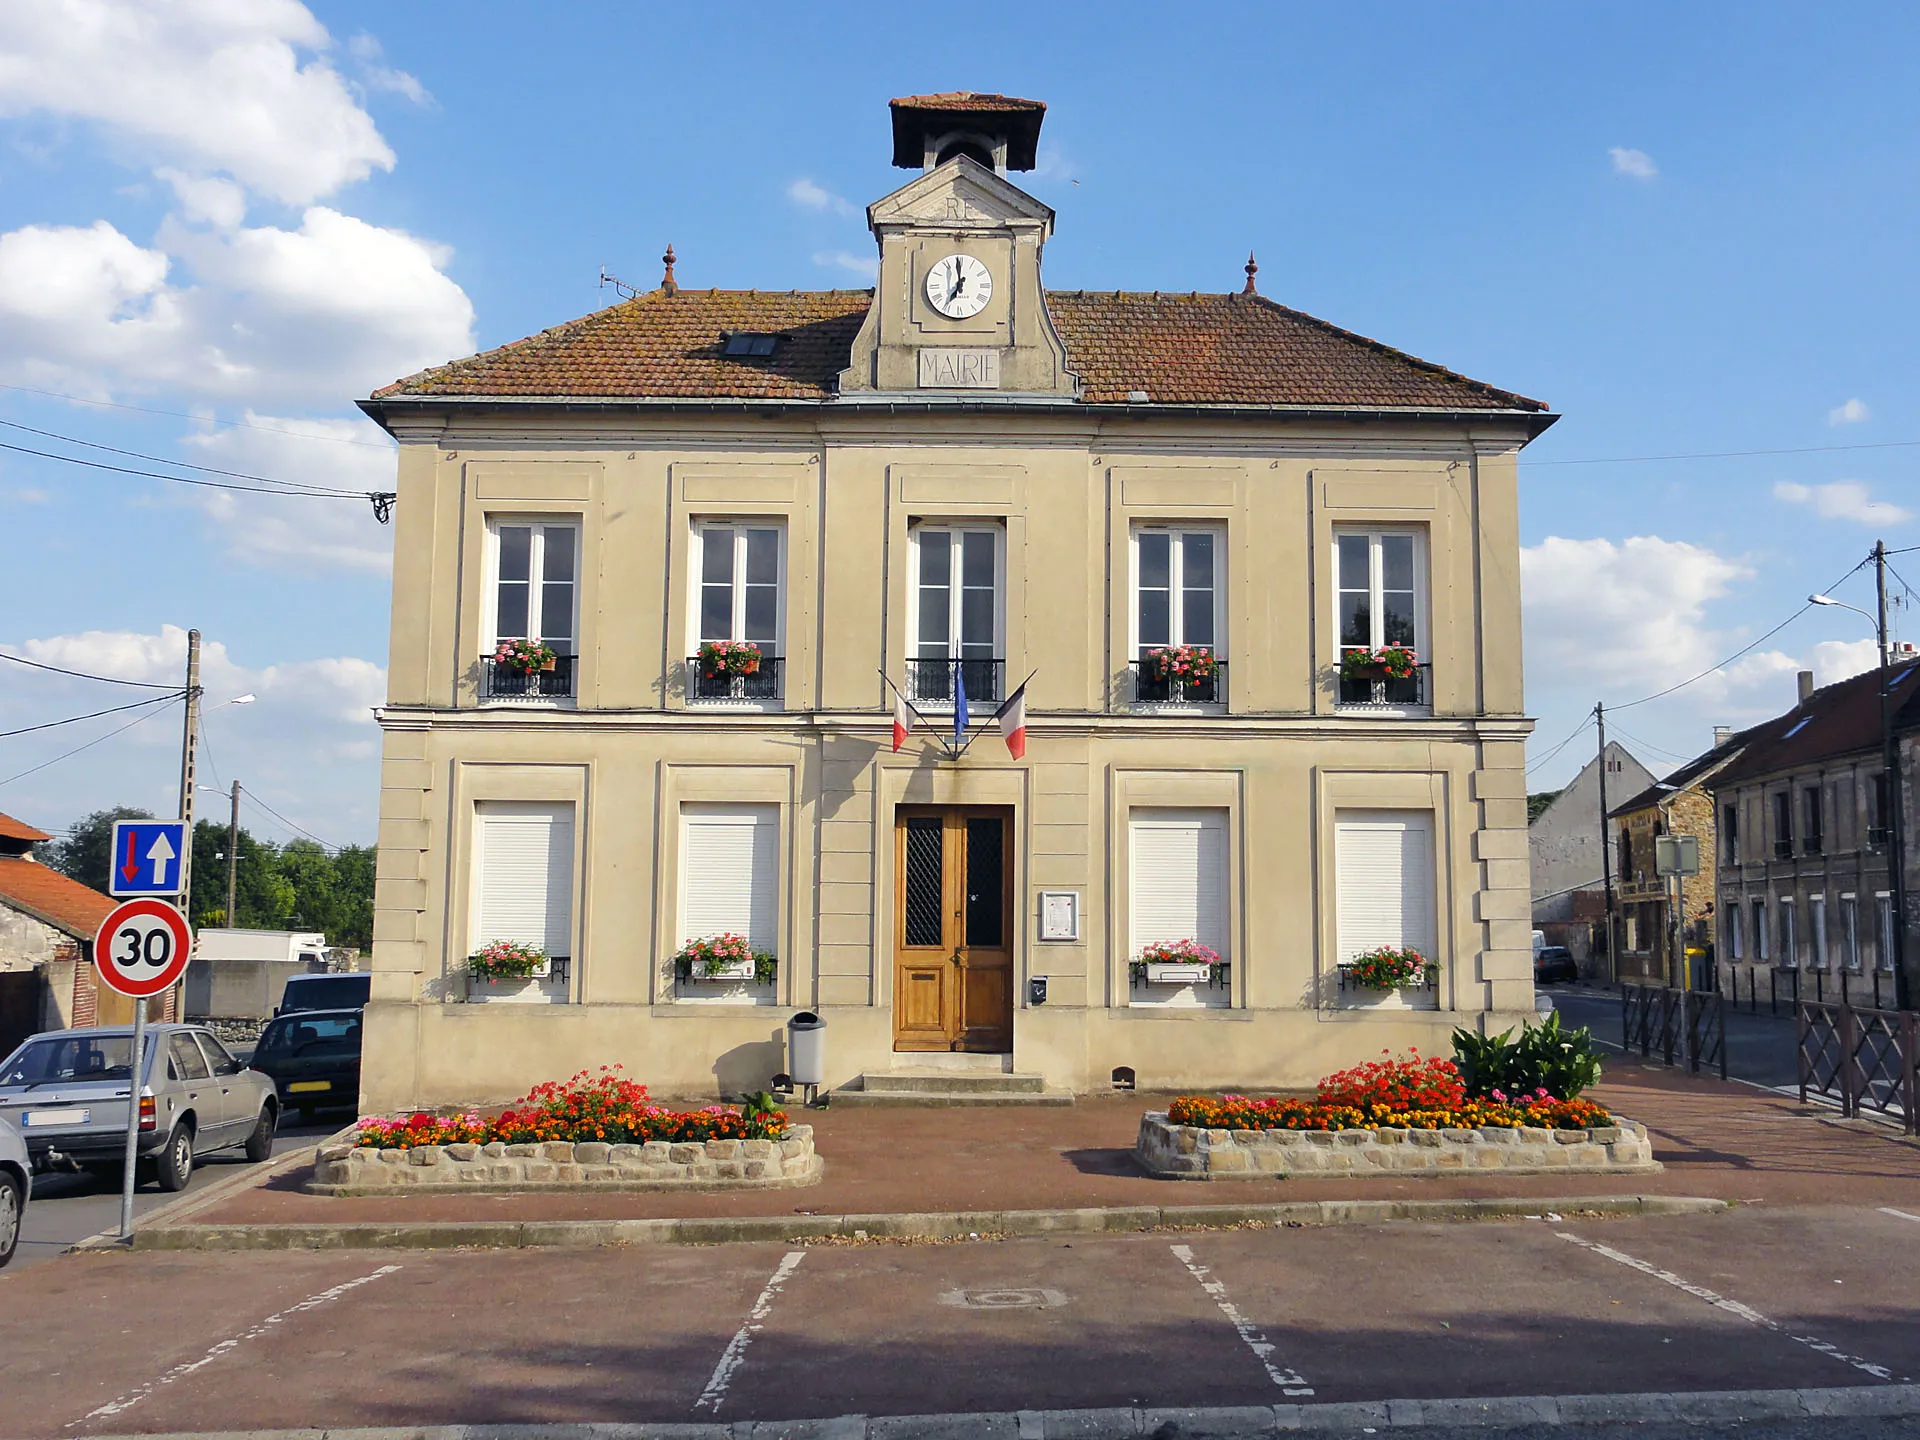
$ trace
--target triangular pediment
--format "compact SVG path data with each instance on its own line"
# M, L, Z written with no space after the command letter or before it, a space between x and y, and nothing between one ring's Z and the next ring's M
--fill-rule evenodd
M924 225L990 228L1039 224L1049 234L1054 220L1054 210L968 156L957 156L870 205L868 212L869 223L876 231L884 227Z

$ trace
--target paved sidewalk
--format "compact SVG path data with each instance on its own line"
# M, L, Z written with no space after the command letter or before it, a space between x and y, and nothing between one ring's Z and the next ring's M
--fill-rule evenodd
M1577 1175L1523 1177L1467 1174L1443 1179L1349 1178L1184 1183L1148 1177L1130 1159L1140 1112L1165 1105L1164 1095L1103 1094L1060 1109L869 1109L809 1112L827 1174L818 1186L778 1192L533 1194L516 1196L416 1195L339 1198L306 1195L299 1170L239 1193L191 1217L195 1225L321 1225L871 1214L1242 1204L1349 1199L1389 1200L1552 1199L1569 1195L1697 1196L1771 1205L1914 1205L1920 1173L1920 1147L1875 1123L1838 1121L1831 1113L1741 1084L1687 1078L1629 1059L1613 1061L1594 1097L1648 1126L1664 1174L1623 1176Z

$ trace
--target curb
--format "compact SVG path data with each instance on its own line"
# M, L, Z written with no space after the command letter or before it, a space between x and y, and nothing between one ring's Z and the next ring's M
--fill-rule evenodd
M1703 1197L1606 1195L1452 1200L1334 1200L1276 1203L812 1216L710 1217L566 1221L399 1222L395 1223L172 1225L135 1231L135 1250L245 1251L310 1249L573 1248L639 1244L791 1243L837 1238L858 1240L996 1238L1050 1234L1135 1232L1172 1227L1221 1228L1258 1223L1314 1225L1522 1218L1553 1212L1608 1215L1707 1214L1729 1209L1728 1201Z
M1884 1385L1847 1388L1384 1401L1198 1409L1152 1408L995 1412L718 1423L655 1423L487 1424L308 1429L110 1437L101 1440L1068 1440L1221 1440L1362 1429L1552 1427L1655 1422L1690 1425L1759 1420L1896 1418L1920 1414L1920 1385Z

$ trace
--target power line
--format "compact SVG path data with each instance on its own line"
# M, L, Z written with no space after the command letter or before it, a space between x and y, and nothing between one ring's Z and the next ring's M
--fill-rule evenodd
M1912 441L1859 443L1811 447L1641 456L1542 460L1522 458L1521 463L1533 467L1645 463L1734 458L1746 458L1898 448L1920 447L1920 440Z
M1574 731L1545 754L1527 766L1528 774L1547 763L1583 734L1593 721L1589 714Z
M162 473L109 464L8 443L0 442L1 449L100 470L169 481L198 487L311 498L365 499L365 493L292 487L292 482L273 482L267 486L238 484ZM275 488L283 484L289 488Z
M1634 735L1616 726L1616 730L1619 735L1645 750L1678 762L1687 763L1696 757L1678 753Z
M302 836L313 841L324 849L337 853L342 847L333 845L311 832L289 820L257 797L252 791L243 786L241 791L242 799L277 820L284 826Z
M78 754L166 712L172 702L182 697L170 697L167 704L160 705L119 728L31 768L0 780L0 787L6 786Z
M306 482L287 482L245 472L238 472L146 454L24 425L14 421L0 420L0 425L57 441L158 464L277 486L301 485L318 491L358 497L366 492L310 484Z
M140 701L8 731L0 732L0 738L9 738L46 730L146 706L158 704L184 696L185 691L177 691L170 695L149 697Z
M0 389L58 399L72 403L180 419L235 428L240 428L310 440L353 445L392 452L392 447L382 442L363 440L345 436L321 435L246 421L223 420L205 415L171 411L83 397L32 387L10 384L0 384Z
M11 661L45 671L83 679L126 686L170 691L176 687L154 682L143 682L77 671L34 661L5 651L0 651L0 659Z

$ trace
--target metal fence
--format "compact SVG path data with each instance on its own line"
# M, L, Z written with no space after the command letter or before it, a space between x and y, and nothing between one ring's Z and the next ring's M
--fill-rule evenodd
M1916 1107L1916 1058L1920 1055L1915 1012L1860 1008L1846 1004L1802 1001L1796 1007L1798 1084L1802 1103L1813 1093L1838 1102L1843 1116L1854 1118L1870 1111L1889 1118L1898 1114L1906 1134L1920 1133L1920 1107Z
M1712 1069L1724 1080L1728 1077L1724 998L1716 991L1692 990L1624 982L1620 985L1622 1002L1622 1045L1629 1053L1637 1049L1643 1058L1659 1057L1666 1065L1685 1065L1690 1074Z

